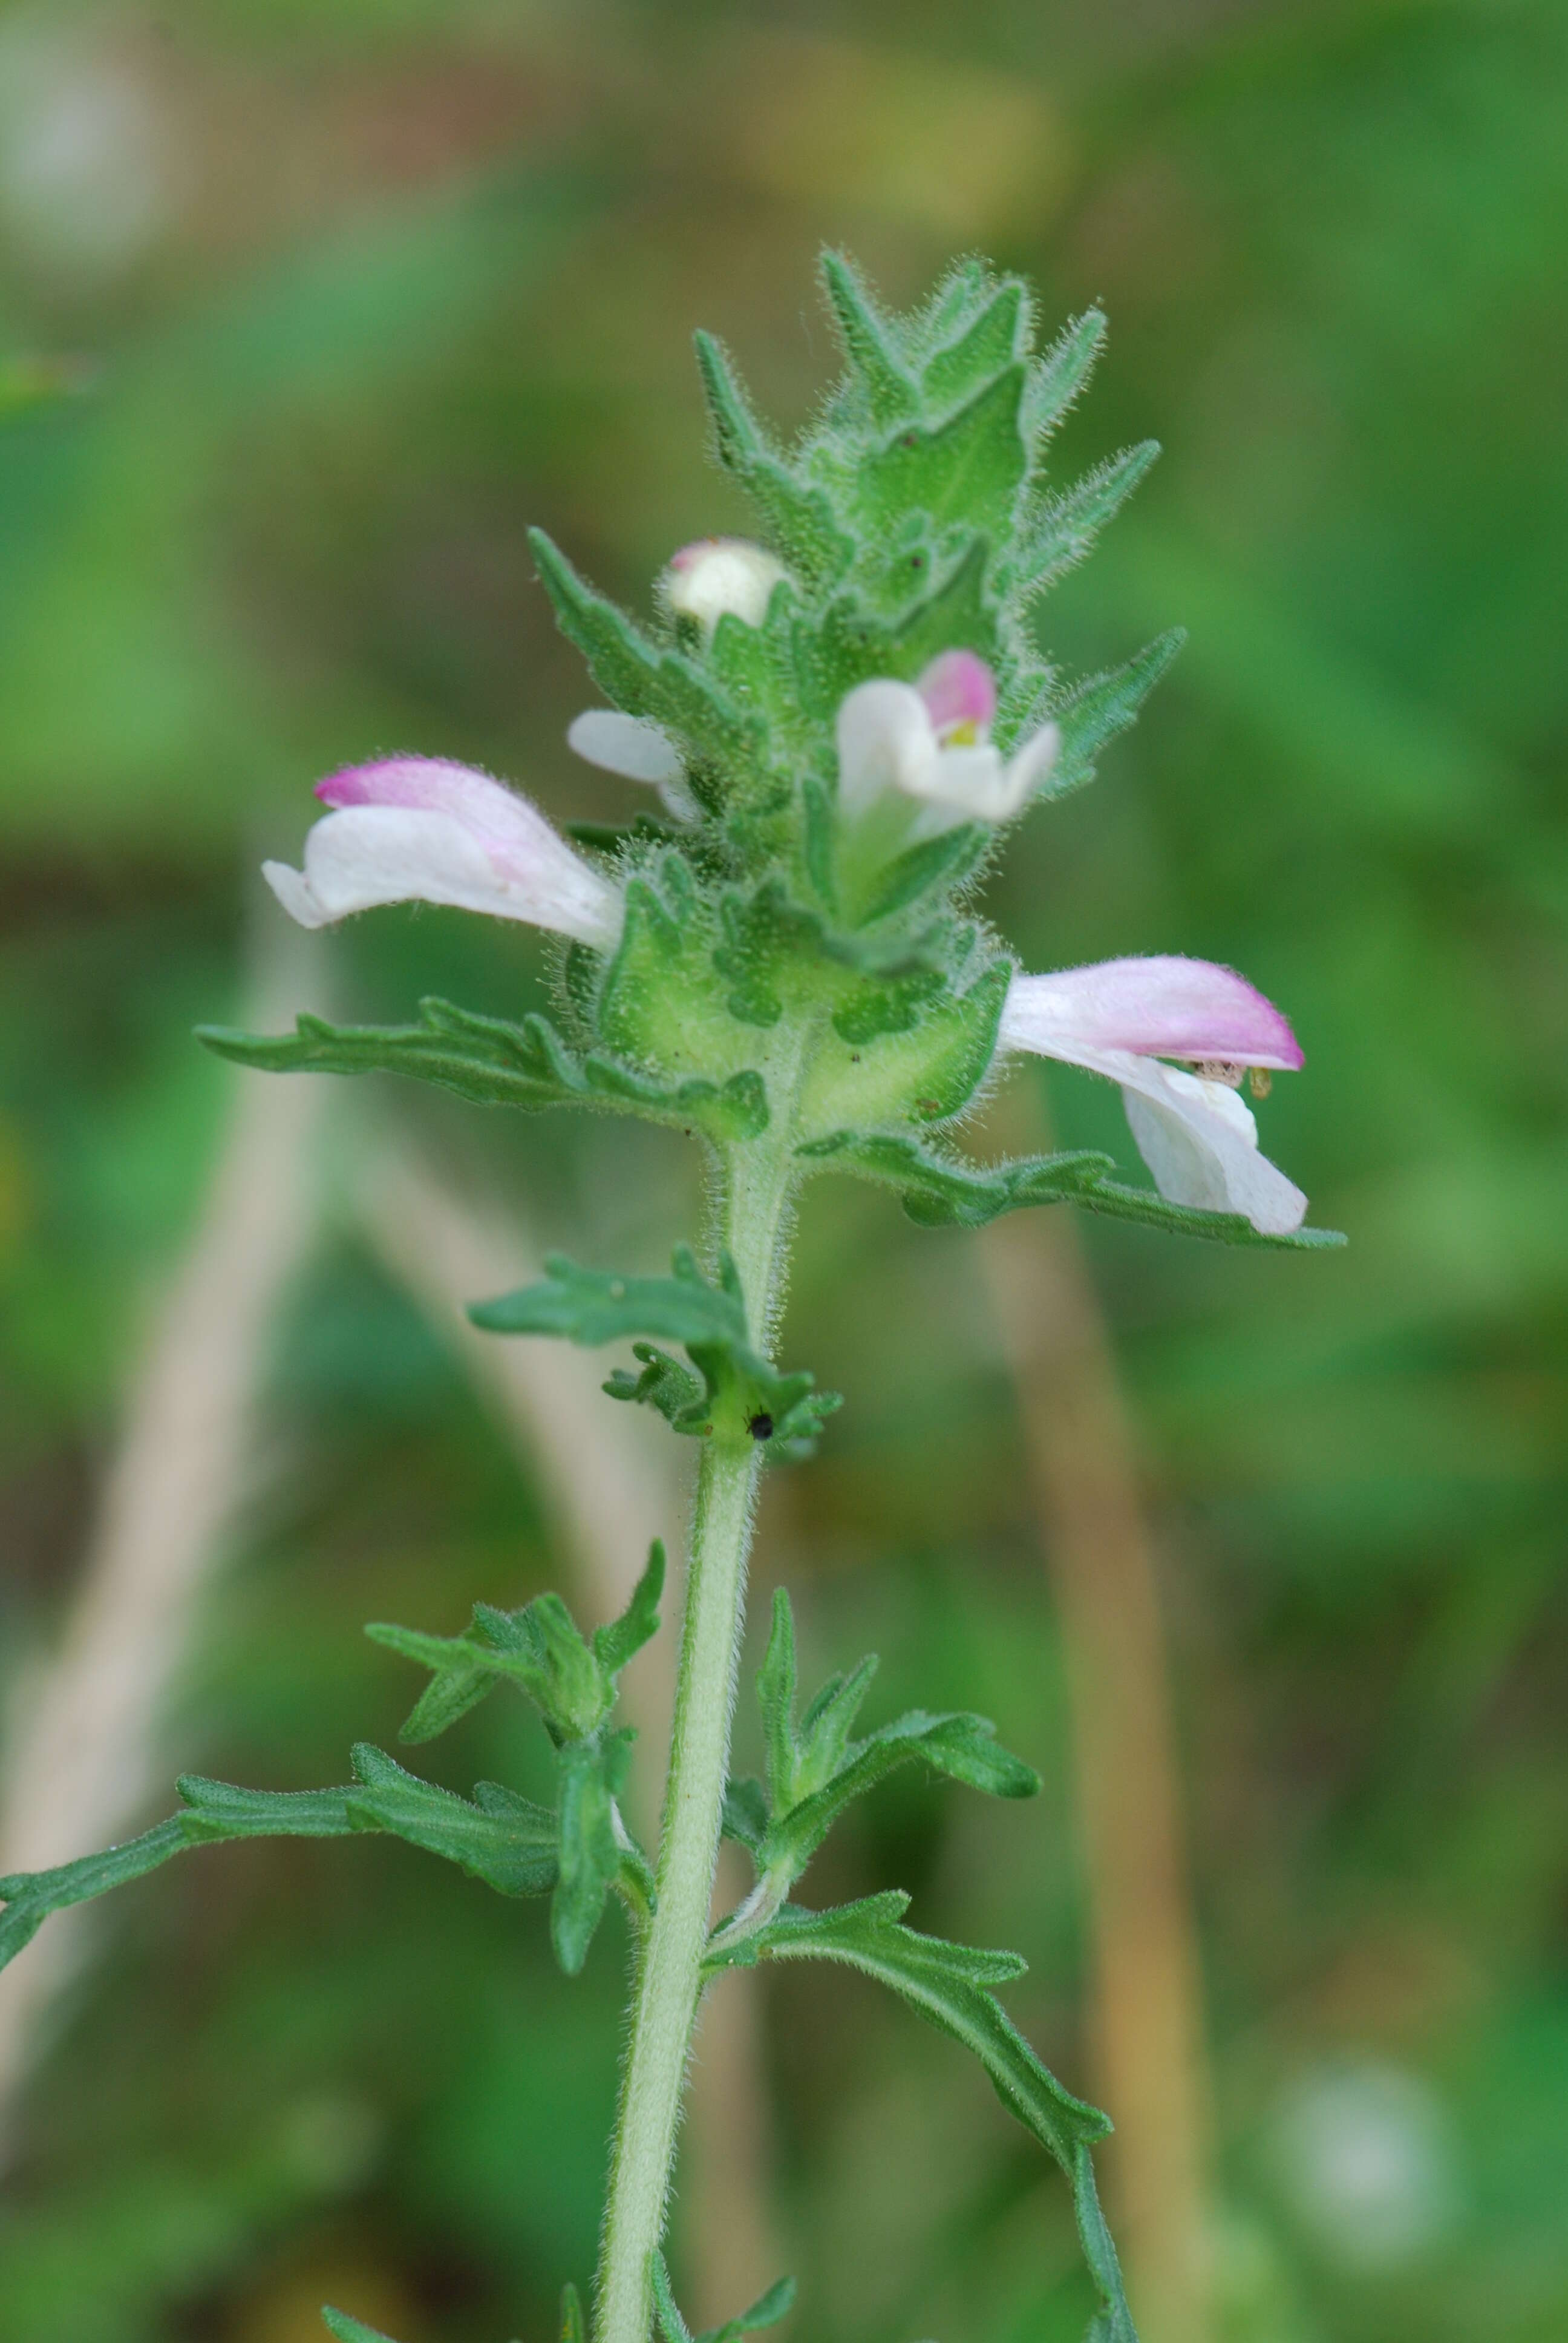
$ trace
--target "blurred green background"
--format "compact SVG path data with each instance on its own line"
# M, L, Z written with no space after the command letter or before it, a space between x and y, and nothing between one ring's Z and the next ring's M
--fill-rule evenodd
M1123 1227L1084 1229L1134 1420L1161 1573L1200 1926L1220 2165L1227 2343L1559 2343L1568 2330L1568 15L1558 0L1059 0L620 7L567 0L190 0L0 14L0 1691L15 1736L31 1669L62 1634L160 1296L204 1211L236 1079L188 1028L243 1013L282 917L253 876L266 852L296 854L319 772L379 749L447 753L509 775L563 820L624 809L625 785L573 764L563 734L592 692L553 630L522 538L542 522L599 583L642 608L674 546L743 521L706 461L689 328L734 347L761 404L792 425L833 369L813 256L825 238L911 301L957 251L982 248L1039 287L1047 324L1103 302L1109 355L1057 445L1069 475L1155 435L1167 455L1093 561L1046 606L1046 639L1088 669L1183 622L1191 639L1092 788L1020 833L991 892L1030 967L1184 950L1241 967L1291 1014L1308 1054L1260 1111L1264 1141L1352 1249L1330 1259L1226 1253ZM247 1847L193 1858L103 1914L20 2104L0 2187L0 2343L307 2343L324 2295L420 2343L553 2333L554 2298L591 2266L624 1986L614 1921L568 1986L553 1972L539 1917L385 1842ZM410 1297L356 1216L355 1181L389 1133L486 1194L511 1194L541 1241L648 1261L690 1225L696 1171L678 1145L624 1127L477 1117L411 1089L354 1087L324 1145L326 1202L261 1364L263 1401L238 1508L158 1727L157 1763L283 1787L340 1779L350 1739L389 1741L413 1694L368 1616L456 1629L474 1598L515 1602L564 1581L548 1509L438 1314ZM971 1240L913 1231L874 1191L811 1191L785 1348L849 1395L818 1463L770 1484L763 1584L788 1574L818 1674L874 1644L884 1655L874 1720L909 1701L974 1705L1046 1776L1033 1806L980 1812L901 1781L857 1815L814 1899L904 1885L920 1926L1019 1947L1031 1974L1009 2005L1070 2083L1088 2087L1081 2017L1088 1957L1059 1652L1014 1401ZM764 2009L771 2219L821 2343L1058 2343L1086 2314L1064 2189L942 2040L837 1975L789 1976ZM535 997L543 956L519 930L388 910L289 960L301 1001L397 1017L424 990L505 1014ZM520 1715L480 1711L427 1769L538 1777L542 1752ZM1113 1093L1052 1073L1058 1133L1132 1155Z

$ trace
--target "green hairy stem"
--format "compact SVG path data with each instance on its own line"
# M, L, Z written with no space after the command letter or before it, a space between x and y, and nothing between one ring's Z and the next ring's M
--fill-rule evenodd
M689 2044L699 1997L726 1780L760 1447L742 1425L718 1430L702 1453L698 1476L654 1916L642 1946L612 2161L598 2288L597 2343L645 2343L652 2315L651 2266L661 2237ZM779 1279L789 1176L788 1156L776 1145L732 1151L719 1199L721 1242L736 1264L751 1322L766 1327Z

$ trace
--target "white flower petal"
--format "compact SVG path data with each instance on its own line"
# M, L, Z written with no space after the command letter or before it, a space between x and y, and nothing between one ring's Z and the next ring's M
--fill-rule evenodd
M568 729L568 745L586 761L630 779L657 786L682 779L682 760L666 734L656 724L611 709L589 709L578 715Z
M331 813L314 826L307 840L303 874L273 865L266 872L285 908L305 925L322 925L373 906L416 900L487 913L546 928L603 947L618 932L620 908L618 893L568 847L538 816L538 832L509 842L505 866L452 814L397 806L357 805Z
M266 860L262 865L262 874L282 907L298 924L307 929L316 929L330 923L333 916L317 902L303 872L277 860Z
M1008 764L1007 776L1013 800L1010 811L1017 813L1029 802L1055 763L1060 750L1061 738L1060 728L1051 721L1041 726L1020 746Z
M912 686L880 678L857 686L841 702L837 718L839 803L850 818L864 812L880 796L890 789L916 797L925 797L940 752L930 716L920 695Z
M1288 1234L1301 1226L1309 1202L1304 1193L1259 1151L1255 1120L1237 1091L1147 1059L1134 1058L1135 1076L1122 1074L1124 1103L1132 1134L1161 1194L1171 1202L1204 1210L1241 1213L1262 1234Z

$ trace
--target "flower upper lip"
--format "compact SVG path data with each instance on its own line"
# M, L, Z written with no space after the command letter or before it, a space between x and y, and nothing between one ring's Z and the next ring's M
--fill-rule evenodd
M286 910L305 927L318 927L375 905L416 900L477 910L548 929L602 948L615 941L622 921L620 892L569 847L536 807L487 774L445 760L402 756L343 769L319 783L316 793L331 809L307 835L302 870L272 860L263 872Z

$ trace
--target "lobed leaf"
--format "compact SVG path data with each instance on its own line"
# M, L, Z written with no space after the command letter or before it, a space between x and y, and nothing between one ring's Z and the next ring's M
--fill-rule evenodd
M928 358L921 374L921 389L927 407L952 406L963 400L1019 359L1027 334L1030 308L1025 287L1018 278L1006 280L984 306L963 325L961 331Z
M293 1035L262 1036L222 1027L198 1027L196 1037L219 1056L269 1071L306 1071L350 1074L378 1071L406 1074L440 1085L476 1103L538 1108L580 1101L588 1089L582 1068L545 1018L532 1013L518 1024L465 1011L432 998L420 1003L418 1025L389 1028L338 1026L313 1014L301 1014Z
M846 1964L888 1986L930 2023L959 2041L978 2057L1002 2102L1060 2165L1072 2184L1080 2236L1102 2305L1091 2333L1096 2343L1138 2343L1114 2249L1099 2205L1089 2149L1111 2129L1107 2117L1065 2090L1009 2018L990 1987L1021 1975L1025 1965L1013 1955L981 1951L922 1936L901 1925L909 1897L894 1891L820 1914L788 1904L758 1934L716 1961L820 1957Z
M797 1154L816 1167L849 1172L899 1190L908 1216L923 1225L983 1226L1000 1214L1026 1206L1068 1201L1086 1202L1099 1194L1106 1174L1114 1168L1112 1158L1088 1150L1023 1159L983 1168L936 1151L914 1139L900 1134L841 1131L798 1148Z
M781 2278L742 2313L694 2338L676 2301L663 2255L657 2247L649 2255L649 2277L656 2319L665 2343L737 2343L740 2336L776 2325L793 2307L797 2289L793 2278Z
M658 1335L683 1345L701 1378L701 1389L651 1343L636 1348L644 1368L637 1377L623 1370L605 1386L612 1396L659 1406L677 1432L708 1437L721 1426L728 1436L768 1444L770 1453L791 1460L809 1453L824 1417L839 1404L837 1395L815 1392L809 1373L781 1374L749 1346L744 1304L732 1262L723 1262L717 1283L705 1279L689 1247L677 1247L670 1279L627 1277L581 1269L562 1255L549 1256L546 1280L468 1311L473 1322L491 1332L548 1333L593 1346L638 1334Z
M601 1104L667 1124L699 1128L716 1139L742 1140L757 1136L767 1126L769 1109L761 1077L744 1071L720 1084L699 1077L668 1087L605 1053L574 1054L545 1017L533 1012L516 1024L431 999L420 1003L420 1023L403 1027L340 1027L310 1013L299 1015L294 1034L267 1036L213 1026L196 1028L196 1039L226 1059L266 1071L355 1074L379 1071L426 1080L476 1103L536 1110L564 1104Z
M122 1845L42 1872L0 1877L0 1968L15 1956L51 1913L96 1896L147 1873L192 1847L253 1836L328 1837L382 1831L448 1859L509 1896L545 1893L556 1880L556 1817L498 1785L480 1784L473 1805L412 1775L367 1744L351 1753L356 1779L345 1786L309 1792L265 1792L186 1775L176 1784L183 1810Z
M783 559L811 585L830 586L844 573L853 557L853 543L838 526L830 502L822 491L799 481L757 422L720 343L701 331L695 337L699 373L714 429L716 449L721 463L741 482L764 521L769 538Z
M900 1766L912 1761L993 1795L1012 1797L1030 1796L1040 1790L1039 1775L997 1744L990 1721L968 1713L936 1714L913 1710L849 1747L825 1783L772 1822L759 1857L762 1870L781 1867L798 1877L845 1808ZM852 1677L843 1691L858 1699L862 1689Z
M970 1714L911 1711L856 1743L849 1737L878 1666L874 1654L825 1682L797 1723L798 1668L793 1614L787 1590L775 1592L769 1639L756 1682L765 1744L768 1792L756 1784L731 1783L726 1795L731 1809L730 1834L753 1849L759 1875L791 1882L803 1870L845 1806L901 1765L917 1761L979 1789L1007 1796L1031 1795L1039 1790L1039 1776L998 1745L990 1721Z
M937 530L955 524L1001 544L1010 533L1018 495L1028 472L1029 456L1020 419L1027 377L1022 365L1013 365L984 385L969 402L939 425L908 424L859 466L856 499L870 528L884 534L909 512L924 513Z
M1282 1235L1261 1232L1243 1216L1173 1204L1152 1190L1130 1187L1109 1177L1115 1167L1112 1158L1089 1150L1022 1159L983 1169L941 1154L902 1134L842 1131L798 1147L797 1155L810 1165L847 1172L899 1190L906 1214L920 1225L980 1227L1007 1211L1068 1201L1097 1212L1212 1242L1271 1250L1315 1250L1339 1248L1346 1241L1339 1232L1307 1228Z

